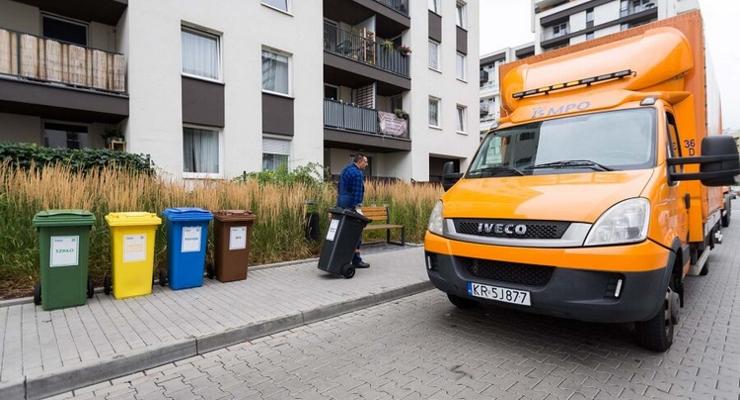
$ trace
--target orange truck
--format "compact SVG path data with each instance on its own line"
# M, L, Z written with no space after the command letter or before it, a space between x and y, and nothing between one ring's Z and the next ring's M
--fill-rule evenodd
M719 100L705 53L701 15L697 11L502 66L501 72L502 92L502 116L499 127L486 135L465 174L452 174L452 165L445 165L444 184L446 191L432 211L425 239L425 256L429 279L459 308L486 303L542 314L587 321L623 323L635 322L638 341L645 347L659 352L670 348L684 297L686 275L707 273L709 251L721 238L722 187L734 185L740 164L734 139L721 135Z

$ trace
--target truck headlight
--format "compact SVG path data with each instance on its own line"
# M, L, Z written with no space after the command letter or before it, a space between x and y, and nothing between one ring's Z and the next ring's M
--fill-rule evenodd
M620 202L613 206L602 215L592 227L584 243L585 246L591 246L621 244L640 242L646 239L647 235L650 217L650 204L648 200L644 198L633 198Z
M431 213L429 220L428 226L428 230L433 233L442 236L443 234L443 228L444 220L442 216L443 207L443 203L441 201L437 201Z

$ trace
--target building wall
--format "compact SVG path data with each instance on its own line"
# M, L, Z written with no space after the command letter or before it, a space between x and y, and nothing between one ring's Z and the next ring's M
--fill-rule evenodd
M292 17L256 3L237 0L222 0L216 8L212 2L197 0L160 0L129 3L127 19L129 69L130 116L126 129L128 151L150 153L157 164L177 178L183 175L183 144L181 98L181 24L188 23L221 33L222 59L222 76L224 84L225 125L222 131L222 170L224 177L233 177L245 171L262 170L261 52L263 45L292 53L292 92L294 99L295 134L292 140L290 166L323 161L323 104L320 100L323 93L323 68L322 9L312 2L292 1Z
M42 135L41 130L41 119L38 117L13 114L4 113L0 113L0 142L6 142L29 143L41 144Z
M40 16L39 8L8 0L0 0L0 23L0 27L15 31L24 32L36 35L41 35Z
M410 103L409 108L412 143L411 163L399 162L399 176L425 182L429 179L429 156L438 156L467 159L463 166L467 165L467 160L473 156L479 142L478 81L478 5L477 1L467 1L468 13L468 48L466 72L467 82L462 82L456 79L456 3L452 1L441 1L442 28L441 59L441 73L428 68L428 2L418 1L410 2L411 30L411 45L415 55L411 57L412 91L405 101ZM442 99L440 115L441 129L430 128L428 121L428 103L430 95ZM467 107L467 121L466 134L458 134L455 129L456 107L458 103Z

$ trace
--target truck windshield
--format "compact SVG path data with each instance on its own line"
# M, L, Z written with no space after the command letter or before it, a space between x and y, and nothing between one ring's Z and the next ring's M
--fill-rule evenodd
M655 142L655 111L648 108L606 112L550 120L499 130L488 135L482 144L465 177L471 178L572 173L584 170L604 171L648 168L654 166Z

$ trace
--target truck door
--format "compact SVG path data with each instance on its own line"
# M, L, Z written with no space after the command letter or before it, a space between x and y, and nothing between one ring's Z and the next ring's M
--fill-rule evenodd
M682 182L673 182L669 187L669 196L674 199L675 206L671 208L671 220L675 221L676 232L678 236L684 244L688 242L688 219L689 195L687 191L681 188ZM666 112L666 131L668 135L668 153L671 158L683 156L681 146L680 137L674 116L670 112ZM683 172L683 166L674 165L676 166L669 166L672 172Z

